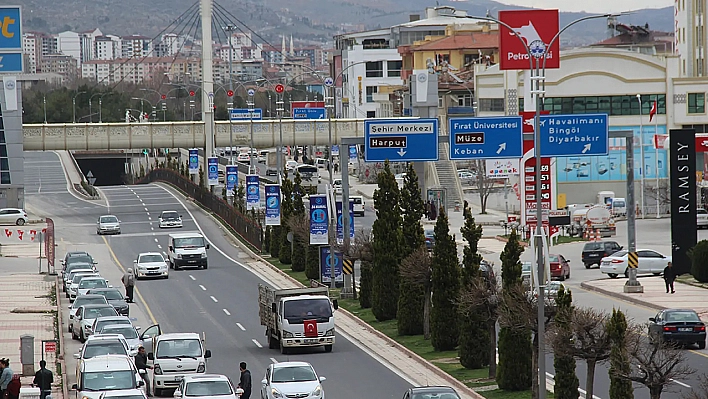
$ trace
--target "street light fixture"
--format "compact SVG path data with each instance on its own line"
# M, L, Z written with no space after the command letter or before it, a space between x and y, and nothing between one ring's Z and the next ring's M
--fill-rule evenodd
M47 118L46 101L46 93L43 93L43 106L44 120L44 124L47 124Z
M92 120L92 114L93 116L92 109L92 100L95 96L99 96L103 94L104 93L99 92L92 94L88 101L89 107L89 116L90 120L89 123L93 123Z
M102 99L104 96L114 94L113 92L106 92L108 93L101 94L99 97L99 123L103 123L102 120Z
M73 96L72 100L73 118L72 120L74 124L75 122L76 124L76 99L78 95L88 93L85 91L80 91Z
M643 127L642 103L641 94L636 94L637 99L639 103L639 109L640 129L639 133L640 141L639 145L640 147L640 155L641 159L640 170L640 179L641 195L640 206L641 218L644 219L645 217L645 175L646 164L644 152Z

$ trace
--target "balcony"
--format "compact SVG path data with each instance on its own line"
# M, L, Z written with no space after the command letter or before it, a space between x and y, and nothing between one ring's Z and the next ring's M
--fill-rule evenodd
M475 115L475 108L473 107L457 106L452 106L447 108L447 114L450 115L464 115L466 116Z

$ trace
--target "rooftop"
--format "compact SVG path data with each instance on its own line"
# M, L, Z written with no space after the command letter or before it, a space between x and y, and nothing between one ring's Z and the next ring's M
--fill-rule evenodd
M413 51L429 51L452 50L475 49L495 49L499 47L499 38L497 30L487 33L479 32L461 33L418 45L410 46Z

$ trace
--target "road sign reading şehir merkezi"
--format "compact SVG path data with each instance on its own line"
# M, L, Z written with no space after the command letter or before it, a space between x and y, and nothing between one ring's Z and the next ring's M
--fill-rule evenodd
M547 157L608 155L609 122L608 114L574 114L572 115L540 115L541 155Z
M386 160L395 161L438 161L438 119L430 119L392 120L378 119L364 121L365 133L365 162L382 162Z
M498 117L451 118L449 121L450 159L456 160L475 159L520 158L523 154L523 145L522 118L518 116Z

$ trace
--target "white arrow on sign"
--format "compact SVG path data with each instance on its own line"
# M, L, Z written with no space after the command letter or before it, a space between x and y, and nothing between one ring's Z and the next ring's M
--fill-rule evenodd
M3 56L0 56L0 68L4 67L3 66L2 62Z
M90 177L92 178L88 178L89 183L90 185L94 185L96 181L96 178L94 177Z
M402 157L406 154L406 153L407 152L402 149L400 149L397 153Z
M495 152L498 154L502 153L500 152L506 149L506 143L501 143L499 146L498 150Z
M584 154L585 153L591 149L591 145L590 143L585 145L584 146L584 147L582 151L580 152Z

